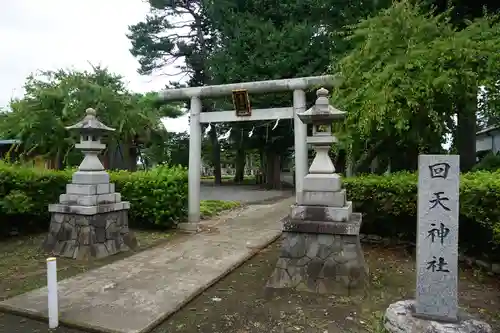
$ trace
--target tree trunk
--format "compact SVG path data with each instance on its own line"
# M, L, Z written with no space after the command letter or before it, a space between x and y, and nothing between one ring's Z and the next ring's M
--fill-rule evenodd
M237 149L237 150L235 158L235 171L234 182L236 183L243 182L244 178L244 173L246 161L246 156L245 151L243 147L241 147Z
M280 156L275 152L271 150L266 150L266 188L271 189L281 189L281 177Z
M259 149L259 164L260 162L259 169L261 174L265 174L265 153L263 149Z
M55 158L54 169L58 170L62 170L63 168L63 153L62 155L60 147L57 151Z
M126 143L117 142L113 141L108 144L108 154L107 152L108 168L111 170L126 170L131 171L132 164L131 159L132 159L130 145Z
M265 182L266 188L271 189L272 187L274 174L273 171L273 166L274 156L272 151L267 150L265 153Z
M476 122L477 100L477 90L474 95L472 94L462 101L457 103L457 123L456 140L458 152L460 155L460 168L461 172L469 172L476 163L476 149L475 145L476 141Z
M354 165L353 172L354 175L361 172L366 172L368 171L373 159L379 154L382 148L386 142L386 140L379 140L364 152Z
M345 173L346 169L346 151L343 149L339 149L337 152L336 157L335 155L334 165L336 172L341 174Z
M131 172L133 172L137 171L137 167L138 153L136 146L132 144L128 144L129 150L128 170Z
M275 152L274 157L273 170L274 174L273 181L273 189L282 189L281 174L281 156Z
M388 156L379 156L378 164L374 171L374 173L378 175L382 175L388 170L389 164L389 160Z
M212 149L212 159L214 178L214 184L217 185L221 185L222 183L221 168L221 158L220 145L218 141L217 135L217 131L215 126L211 126L211 130L209 132L209 136L211 141Z

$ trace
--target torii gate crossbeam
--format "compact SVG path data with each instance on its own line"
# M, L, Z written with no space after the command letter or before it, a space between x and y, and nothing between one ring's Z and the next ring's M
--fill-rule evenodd
M190 100L190 126L188 186L188 223L179 223L178 228L186 231L195 232L199 230L200 212L201 151L201 123L243 121L294 118L295 176L296 195L299 196L303 189L303 180L307 173L308 166L307 153L307 126L298 118L297 114L304 112L306 108L305 90L315 87L333 88L337 83L334 75L319 76L277 80L261 81L175 89L168 89L159 93L159 100L164 101L173 101ZM249 94L257 94L275 92L293 91L293 108L281 108L252 110L252 115L248 117L237 117L235 111L224 111L205 113L201 112L202 108L201 97L218 97L231 94L235 90L246 89Z

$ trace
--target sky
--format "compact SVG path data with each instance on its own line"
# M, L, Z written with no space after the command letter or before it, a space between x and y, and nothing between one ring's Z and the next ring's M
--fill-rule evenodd
M131 45L127 37L128 26L142 21L148 12L150 6L141 0L87 0L83 1L69 0L0 0L2 4L0 12L0 41L1 45L0 60L0 107L6 106L12 97L21 97L23 93L23 83L29 74L38 70L53 70L61 68L71 68L80 70L91 69L89 63L108 67L110 71L123 76L130 89L135 92L159 91L173 78L162 76L142 76L137 73L138 62L129 52ZM164 119L164 123L168 131L182 132L188 130L188 120L185 116L177 119ZM177 70L172 68L172 73Z

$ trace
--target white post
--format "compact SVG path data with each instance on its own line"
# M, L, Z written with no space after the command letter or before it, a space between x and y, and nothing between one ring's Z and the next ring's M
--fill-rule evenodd
M201 100L198 96L194 96L191 98L190 117L190 127L189 150L188 192L188 223L198 223L200 220L200 188L201 174L200 176L201 168L201 134L200 115L202 108Z
M307 132L307 125L302 122L297 115L298 113L302 113L306 111L306 95L304 90L294 90L293 95L294 121L294 134L295 156L295 179L296 199L297 203L303 191L303 183L304 177L307 175L308 165Z
M48 306L49 328L53 329L57 328L59 323L58 318L58 296L57 273L57 269L56 258L52 257L47 259L47 275L48 297Z

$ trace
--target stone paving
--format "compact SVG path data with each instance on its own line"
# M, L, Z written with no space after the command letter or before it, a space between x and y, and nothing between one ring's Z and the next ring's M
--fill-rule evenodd
M247 204L260 202L279 198L291 195L291 190L265 190L256 185L233 185L215 186L211 184L201 183L200 194L202 200L213 200L238 201Z
M282 227L282 219L289 213L290 207L295 201L294 197L271 204L252 205L228 215L226 218L203 223L203 233L182 236L164 246L151 249L106 266L60 282L59 291L60 318L61 322L82 328L115 333L135 333L146 332L246 260L260 249L265 247L280 236ZM47 317L47 288L43 288L0 302L0 308L27 315L43 318Z

